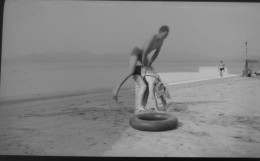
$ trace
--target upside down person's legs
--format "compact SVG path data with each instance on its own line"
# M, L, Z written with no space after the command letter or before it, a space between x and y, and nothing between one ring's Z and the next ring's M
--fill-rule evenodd
M130 76L132 76L136 68L137 60L137 56L133 55L131 55L130 58L129 65L129 69L126 74L123 78L121 82L116 86L117 87L113 89L113 99L117 101L117 97L120 89L121 87Z
M139 87L140 88L138 94L138 99L137 104L138 108L142 107L144 108L146 106L149 92L146 84L142 77L138 75L134 75L133 77L135 81Z
M159 111L158 104L155 94L154 87L155 87L154 83L149 83L149 94L148 98L152 98L150 99L154 100L154 103L157 111Z
M147 88L146 89L142 100L142 104L145 108L146 107L148 100L149 93L149 89ZM146 86L148 87L148 85L146 82Z

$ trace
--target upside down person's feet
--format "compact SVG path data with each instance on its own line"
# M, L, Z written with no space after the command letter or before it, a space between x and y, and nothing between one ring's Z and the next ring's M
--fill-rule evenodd
M113 89L113 94L112 98L116 103L118 100L117 95L115 91L115 89Z
M116 103L118 100L117 96L113 95L112 98Z
M153 108L148 108L144 106L143 106L139 107L139 108L135 110L135 114L145 113L150 112L155 112L157 111Z
M148 108L145 106L141 106L141 108L142 110L155 111L155 108Z

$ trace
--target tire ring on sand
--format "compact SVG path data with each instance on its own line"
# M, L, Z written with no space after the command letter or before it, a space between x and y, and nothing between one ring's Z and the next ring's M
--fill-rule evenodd
M129 124L134 128L143 131L165 131L174 129L177 127L178 123L177 117L174 117L176 116L165 113L142 113L144 114L139 114L134 116L130 119Z

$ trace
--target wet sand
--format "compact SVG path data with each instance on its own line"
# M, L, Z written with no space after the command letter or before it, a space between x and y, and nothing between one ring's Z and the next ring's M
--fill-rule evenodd
M251 78L230 77L227 78L175 85L169 86L172 97L172 102L169 102L169 113L175 114L179 121L178 129L162 132L146 132L133 129L128 122L131 117L134 116L135 98L135 91L131 90L121 91L119 94L119 102L116 103L111 100L111 92L103 92L91 94L84 94L67 97L54 97L51 99L38 99L31 101L17 102L1 102L0 111L0 155L32 155L65 156L134 156L157 157L260 157L260 101L259 97L260 93L260 77Z

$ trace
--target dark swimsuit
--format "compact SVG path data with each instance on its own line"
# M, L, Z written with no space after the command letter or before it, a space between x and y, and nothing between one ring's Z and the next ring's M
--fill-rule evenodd
M141 72L142 66L141 65L137 65L133 74L134 75L140 75L141 77Z
M224 70L224 68L220 68L220 71Z
M143 50L139 49L140 48L135 47L132 52L131 55L132 56L136 56L137 57L137 61L138 61L142 62L142 58ZM134 71L133 75L140 75L141 77L141 72L142 66L140 65L136 65L135 71Z

